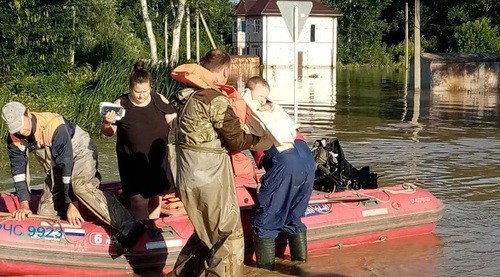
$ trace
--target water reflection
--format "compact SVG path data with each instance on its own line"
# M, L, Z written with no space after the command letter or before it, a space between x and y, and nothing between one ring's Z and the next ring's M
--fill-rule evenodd
M311 140L326 137L336 137L340 139L347 158L355 167L370 165L372 170L380 174L379 183L383 186L406 182L411 182L428 189L443 201L447 207L444 218L439 223L434 235L426 239L408 238L399 242L393 241L342 249L333 249L311 253L310 264L298 265L283 261L279 263L285 273L312 276L333 276L337 275L358 276L458 276L468 275L493 276L500 272L500 254L498 244L500 225L498 210L500 203L500 92L437 92L423 91L417 94L405 88L405 76L403 72L380 69L360 69L332 71L328 69L304 69L298 85L299 107L299 120L302 126L301 131ZM262 75L272 85L270 99L283 105L289 113L293 114L293 69L271 69L262 70ZM97 139L100 152L100 167L105 181L118 179L113 139ZM6 151L2 150L1 155L0 189L11 188L12 184ZM259 72L242 72L231 79L234 85L243 86L246 79ZM278 276L281 274L249 269L249 276Z
M420 113L420 99L421 91L414 91L413 114L412 118L410 122L414 127L414 129L413 133L412 140L418 142L419 140L418 133L423 129L423 125L422 124L417 121L419 121Z
M336 71L329 69L319 69L303 68L302 75L298 80L297 90L298 110L298 122L305 126L307 125L306 129L313 129L328 136L333 136L337 100L336 91ZM270 100L280 104L293 115L293 109L294 97L293 99L294 88L293 69L267 69L263 71L263 77L267 79L271 87Z
M487 119L488 120L497 118L496 119L498 125L499 108L500 98L499 93L489 91L483 92L479 91L475 92L472 91L460 92L449 91L451 92L432 92L431 105L434 109L431 109L431 117L436 118L442 118L446 119L452 117L454 117L477 120Z
M299 76L297 90L298 99L301 105L304 105L313 103L326 104L330 106L335 106L336 102L336 71L328 68L304 68L302 71L302 76ZM283 69L265 68L262 73L262 77L267 80L271 87L270 100L278 102L285 105L289 105L293 104L293 96L294 86L293 69Z

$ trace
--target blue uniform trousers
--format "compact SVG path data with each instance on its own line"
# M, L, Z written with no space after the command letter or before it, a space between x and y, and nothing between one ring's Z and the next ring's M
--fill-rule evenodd
M282 230L292 234L306 232L306 226L302 223L301 219L306 211L313 187L315 172L315 162L310 150L305 142L301 140L296 140L294 149L280 153L274 146L265 152L263 163L266 172L261 179L261 187L257 197L256 210L253 229L254 235L260 238L276 238Z

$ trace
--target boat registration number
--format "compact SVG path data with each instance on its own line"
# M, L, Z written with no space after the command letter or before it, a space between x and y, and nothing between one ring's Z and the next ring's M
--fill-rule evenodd
M29 225L25 230L25 226L17 224L17 225L5 223L0 225L0 231L9 233L9 235L20 236L26 234L30 238L35 239L39 239L41 238L49 240L60 240L63 235L62 230L58 228L38 226Z
M103 246L107 246L113 244L114 244L114 240L108 235L104 233L97 233L94 232L90 233L90 242L92 245Z

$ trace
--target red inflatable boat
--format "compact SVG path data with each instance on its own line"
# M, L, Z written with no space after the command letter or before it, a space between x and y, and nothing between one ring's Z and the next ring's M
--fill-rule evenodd
M52 219L34 218L21 222L12 219L7 215L19 207L17 197L7 192L2 192L0 196L0 275L119 275L142 271L167 273L172 267L179 252L194 230L186 215L164 216L150 223L162 230L144 235L130 253L117 257L114 253L114 243L108 228L97 222L87 210L82 213L86 221L80 229L65 222ZM311 198L310 203L303 221L308 227L309 250L330 247L338 247L424 234L432 232L443 213L443 203L427 191L409 184L369 190L348 191L332 193L315 192ZM242 220L245 233L247 258L252 259L253 254L251 234L253 197L255 196L255 188L238 185L237 190L242 213ZM31 205L35 212L41 192L40 190L32 190ZM119 193L120 189L119 183L102 184L103 190ZM282 245L283 255L287 255L284 245Z

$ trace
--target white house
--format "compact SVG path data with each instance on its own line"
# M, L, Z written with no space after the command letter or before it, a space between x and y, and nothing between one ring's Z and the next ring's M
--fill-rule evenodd
M293 64L293 40L281 15L276 0L242 0L237 4L233 29L233 48L238 55L255 55L260 56L263 66L288 67ZM337 33L338 19L342 14L324 5L318 0L299 0L312 2L313 6L309 16L306 21L298 42L298 55L299 67L335 67L337 56Z

